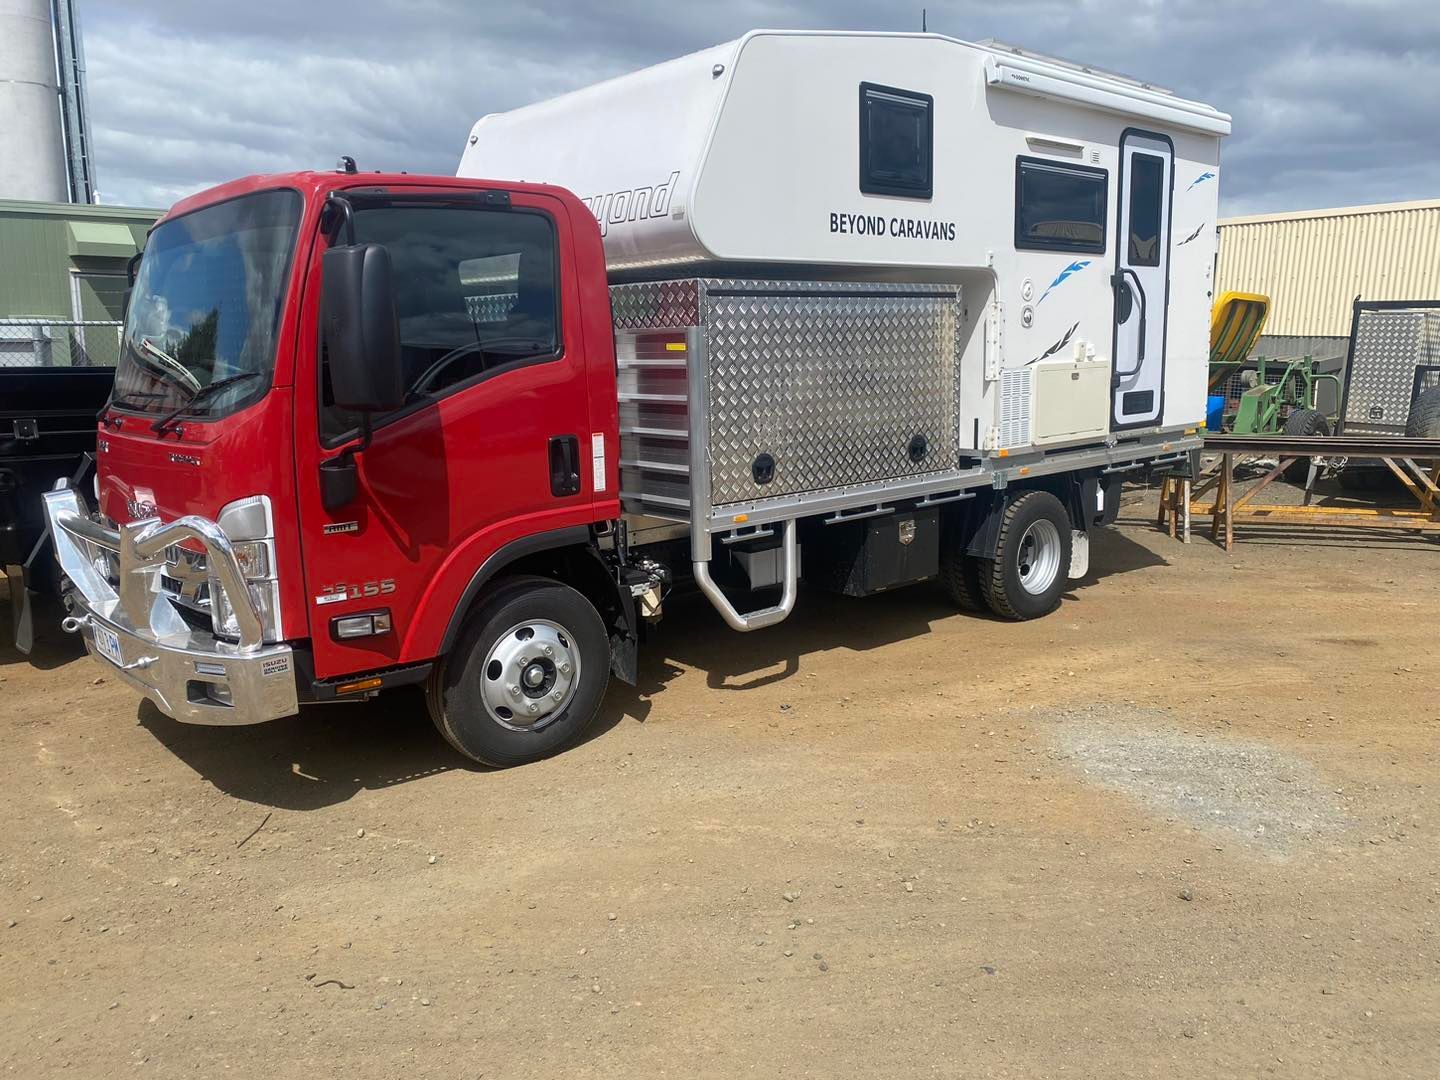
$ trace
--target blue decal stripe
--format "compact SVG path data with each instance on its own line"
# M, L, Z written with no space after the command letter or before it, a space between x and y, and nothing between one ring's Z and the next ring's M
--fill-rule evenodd
M1213 171L1206 171L1193 181L1186 190L1187 192L1196 186L1208 180L1214 179L1216 175Z
M1058 286L1073 274L1080 272L1090 265L1093 260L1086 259L1073 262L1060 272L1047 288L1037 302L1037 306Z

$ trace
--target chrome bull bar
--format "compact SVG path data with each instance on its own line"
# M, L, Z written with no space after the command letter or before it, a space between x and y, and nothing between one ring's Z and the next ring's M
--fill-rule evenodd
M292 714L298 710L292 651L286 644L265 644L262 612L246 581L229 538L215 522L191 515L166 524L155 517L111 529L92 518L81 496L62 481L43 497L57 560L72 586L66 597L73 611L63 628L83 634L88 650L110 662L118 673L174 719L205 724L248 724ZM239 642L225 641L192 626L180 613L160 584L168 548L192 539L205 548L208 569L235 614ZM118 586L96 563L96 548L114 554L118 563ZM101 637L113 647L102 649Z

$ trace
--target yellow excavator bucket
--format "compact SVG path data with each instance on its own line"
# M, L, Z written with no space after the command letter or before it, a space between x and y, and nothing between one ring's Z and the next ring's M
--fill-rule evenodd
M1228 292L1220 297L1213 308L1210 341L1210 364L1236 364L1246 359L1261 333L1268 314L1270 297L1260 294Z

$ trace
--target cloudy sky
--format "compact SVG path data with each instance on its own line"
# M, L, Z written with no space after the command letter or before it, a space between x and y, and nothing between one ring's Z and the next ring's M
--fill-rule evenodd
M251 0L237 4L185 0L81 0L100 188L105 202L163 206L200 187L247 173L330 166L344 152L368 167L453 173L469 126L482 114L511 108L738 36L752 27L918 30L921 6L882 0L728 0L698 4L636 0L510 3L499 0ZM928 3L930 29L972 40L988 37L1126 72L1233 113L1235 133L1223 147L1223 211L1236 214L1440 196L1440 77L1440 3L1435 0L1126 0L958 0Z

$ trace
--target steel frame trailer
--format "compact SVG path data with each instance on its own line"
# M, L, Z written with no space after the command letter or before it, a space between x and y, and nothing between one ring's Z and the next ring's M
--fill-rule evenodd
M1236 522L1331 527L1339 526L1440 533L1440 439L1412 439L1363 435L1308 437L1265 435L1219 435L1206 438L1206 450L1220 454L1193 482L1199 485L1187 492L1188 479L1168 477L1161 493L1160 520L1171 519L1173 536L1175 515L1183 509L1187 537L1189 515L1207 515L1211 518L1210 536L1232 551ZM1419 509L1312 503L1313 485L1322 462L1342 465L1348 456L1381 461L1415 499ZM1255 498L1296 461L1310 461L1304 502L1300 505L1255 503ZM1237 466L1249 460L1276 458L1276 464L1248 489L1237 491L1233 476ZM1213 490L1213 499L1201 499Z

